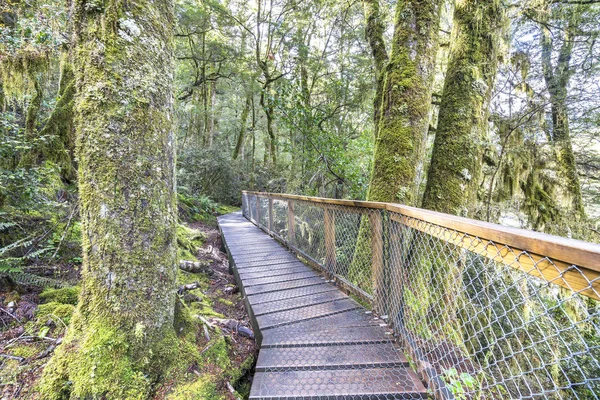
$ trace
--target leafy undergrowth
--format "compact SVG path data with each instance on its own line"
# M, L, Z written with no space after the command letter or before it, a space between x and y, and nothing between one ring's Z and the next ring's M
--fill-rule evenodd
M179 259L198 262L204 272L194 273L179 270L179 284L192 289L180 291L180 298L190 312L196 332L195 341L198 357L170 379L157 386L153 399L185 399L228 400L248 398L251 381L251 373L257 350L253 339L241 335L237 328L241 326L250 327L241 297L236 290L233 277L228 273L228 264L226 255L220 252L220 240L216 225L216 216L204 218L209 223L196 221L178 227ZM79 289L76 285L58 289L44 289L18 285L0 294L0 299L3 316L0 327L0 398L36 399L37 395L35 387L44 367L65 333L78 298ZM216 213L234 211L218 207Z

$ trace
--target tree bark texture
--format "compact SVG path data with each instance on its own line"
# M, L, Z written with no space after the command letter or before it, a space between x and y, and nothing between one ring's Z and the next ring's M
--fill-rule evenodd
M469 215L477 203L477 193L481 179L483 152L487 138L489 105L496 76L503 21L502 7L497 0L467 0L456 3L449 61L440 107L438 123L422 206L428 209L463 216Z
M394 38L390 58L386 67L381 104L381 113L375 147L373 165L369 190L367 199L371 201L396 202L412 205L416 202L418 172L421 167L429 121L429 114L438 40L441 0L410 0L398 2L396 9Z
M79 164L79 182L83 244L82 287L79 303L66 338L45 370L40 390L46 398L94 398L147 398L153 383L171 363L169 355L177 345L174 326L177 270L176 243L176 204L174 171L173 86L173 2L169 0L141 0L136 2L77 0L75 4L75 37L74 70L77 93L75 106L76 148Z

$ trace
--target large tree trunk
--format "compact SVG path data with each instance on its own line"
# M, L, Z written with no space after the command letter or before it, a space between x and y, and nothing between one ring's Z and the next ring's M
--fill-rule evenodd
M417 179L419 170L422 166L426 136L428 129L435 61L438 45L438 41L441 0L408 0L397 3L394 37L390 59L386 67L381 106L381 113L376 141L370 186L367 198L372 201L399 202L410 205L415 203L417 195Z
M175 360L178 343L174 328L177 272L174 161L175 138L173 130L172 56L173 0L144 0L126 3L116 0L107 0L102 5L92 0L77 0L75 6L75 73L77 92L75 114L83 244L82 289L78 306L66 338L45 370L40 390L45 398L100 398L148 398L152 385Z
M417 180L422 163L429 122L429 114L439 32L440 11L442 0L410 0L397 2L394 37L390 59L386 66L379 124L379 130L376 140L371 180L367 197L369 201L397 202L414 205L417 195ZM367 217L363 217L360 225L352 262L348 272L350 281L362 288L368 288L371 280L371 247L370 228Z
M376 80L376 87L374 101L373 120L374 118L374 135L377 136L379 127L379 122L381 115L381 105L384 82L384 73L386 65L388 61L388 56L383 35L385 30L381 16L379 6L379 0L363 0L363 5L366 23L366 38L369 43L374 63L375 76Z
M488 110L497 69L503 14L501 6L497 0L466 0L456 4L449 61L440 107L438 123L430 166L427 177L427 183L422 204L424 208L456 215L469 215L471 210L475 208L482 169L484 145L487 141L488 117Z
M585 214L576 163L570 135L568 111L566 102L568 85L571 76L570 63L575 36L581 9L576 7L577 12L571 14L564 32L563 41L554 67L552 53L554 47L552 33L548 27L547 20L550 9L549 3L540 24L541 33L542 66L545 83L550 97L552 121L552 127L549 138L554 147L562 192L563 202L568 213L578 219L585 219Z
M503 10L499 0L465 0L456 3L449 60L440 107L438 123L426 187L422 203L424 208L456 215L469 215L477 203L477 193L481 178L484 145L487 141L489 104L496 76L503 18ZM465 269L464 254L439 240L429 238L431 247L426 252L415 245L411 261L420 268L420 273L413 276L406 284L407 292L413 296L423 294L422 288L428 288L428 295L422 297L423 307L405 313L408 326L418 326L431 315L435 315L441 326L438 340L455 343L459 348L463 348L462 330L458 317L460 300L464 294L459 283Z

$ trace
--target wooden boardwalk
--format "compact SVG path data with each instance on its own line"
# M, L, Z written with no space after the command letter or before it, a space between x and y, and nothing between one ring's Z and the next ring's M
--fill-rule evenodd
M427 398L427 392L401 352L397 348L390 331L383 320L377 318L316 271L298 260L291 252L238 213L224 215L218 219L225 247L229 255L231 270L235 276L245 301L260 348L250 399L276 399L347 400Z

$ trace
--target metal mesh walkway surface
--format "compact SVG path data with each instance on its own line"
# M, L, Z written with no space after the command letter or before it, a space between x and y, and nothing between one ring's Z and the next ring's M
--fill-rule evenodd
M392 332L384 321L376 317L313 269L300 261L280 244L243 217L240 212L219 217L218 222L230 260L230 267L244 297L260 348L250 399L354 400L381 399L406 399L427 398L427 392L393 339Z

